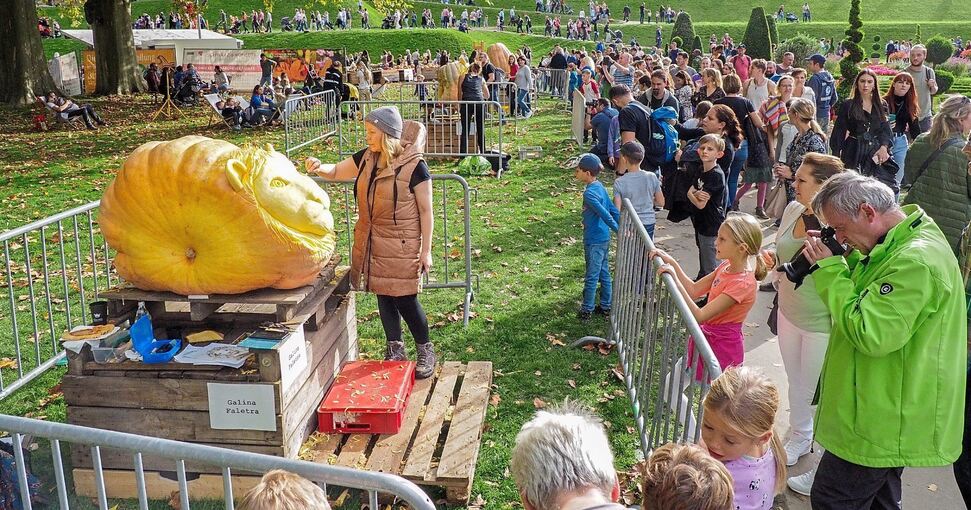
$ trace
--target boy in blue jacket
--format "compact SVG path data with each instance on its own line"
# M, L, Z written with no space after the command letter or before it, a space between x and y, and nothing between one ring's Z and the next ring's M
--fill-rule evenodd
M610 198L604 185L597 180L599 174L603 169L600 159L595 154L585 153L580 157L575 173L575 178L586 185L583 195L582 217L585 265L585 274L583 300L578 316L581 321L589 320L594 311L609 317L611 308L612 288L609 260L610 230L617 231L619 216L619 211ZM600 304L595 308L597 284L600 283Z

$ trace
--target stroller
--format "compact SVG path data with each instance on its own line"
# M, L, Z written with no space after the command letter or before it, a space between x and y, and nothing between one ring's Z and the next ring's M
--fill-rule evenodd
M286 32L293 31L294 29L293 23L290 17L283 17L281 20L281 30Z
M390 15L385 17L382 21L381 28L386 30L389 29L394 29L393 16Z
M195 106L198 102L197 93L202 89L203 83L197 79L187 78L183 80L172 98L179 106Z
M786 14L786 21L789 23L797 23L798 19L794 13L790 12Z

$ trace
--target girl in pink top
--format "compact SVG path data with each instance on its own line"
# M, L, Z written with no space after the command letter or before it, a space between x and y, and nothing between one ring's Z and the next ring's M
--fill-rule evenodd
M731 367L713 382L704 402L704 412L702 420L702 444L713 458L724 463L732 477L734 485L734 503L732 508L739 510L770 510L773 506L774 496L783 490L786 473L785 461L786 457L779 439L774 433L774 422L779 406L779 393L775 385L762 372L749 367Z
M724 261L713 272L695 282L689 277L674 258L662 250L656 249L651 252L651 258L658 256L664 263L660 271L674 274L679 290L692 314L700 326L722 369L742 364L744 357L744 339L742 333L742 323L755 302L759 279L765 278L768 268L766 262L759 253L762 243L762 231L759 223L753 216L743 213L730 213L719 228L715 243L716 257ZM696 434L693 416L685 416L689 407L687 397L672 386L672 375L682 377L676 388L687 387L687 369L695 364L694 339L689 339L686 358L680 359L665 382L665 394L672 409L680 409L680 422L688 421L686 429L687 439L693 439ZM700 308L694 301L706 295L708 301ZM701 380L704 374L699 362L695 378Z

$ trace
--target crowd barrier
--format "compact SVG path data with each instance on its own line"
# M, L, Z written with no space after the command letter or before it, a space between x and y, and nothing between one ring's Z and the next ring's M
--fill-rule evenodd
M433 187L433 208L434 227L432 248L433 264L432 270L423 277L423 289L464 289L463 324L468 327L477 276L472 273L471 214L471 204L473 192L468 183L462 176L455 174L433 174L431 175ZM353 243L353 231L357 204L353 196L354 181L325 181L319 178L314 178L331 196L331 211L334 216L338 239L338 250L347 256L346 260L350 260ZM456 193L459 197L461 205L456 206ZM456 227L462 232L456 233Z
M139 510L149 510L149 497L142 460L145 455L170 459L178 481L178 508L190 510L191 473L186 471L186 462L221 467L225 509L234 510L234 498L241 497L242 487L234 488L234 477L241 474L260 475L275 469L282 469L299 475L327 489L327 485L365 491L370 509L379 508L379 493L390 494L417 510L434 510L435 506L426 494L413 483L395 475L380 473L195 444L5 415L0 415L0 430L9 433L12 439L15 469L24 510L33 509L27 482L27 465L46 467L46 463L32 457L44 453L49 445L59 508L70 509L74 487L68 487L63 450L70 451L70 446L61 443L90 446L94 469L94 484L98 495L97 504L101 510L109 509L105 477L113 475L102 470L101 449L106 448L130 452L134 463L134 478ZM30 436L32 448L21 448L24 438Z
M64 330L88 323L90 303L99 299L99 293L118 282L111 265L111 253L97 225L96 217L100 202L92 202L2 233L4 279L2 283L8 296L6 305L0 308L0 401L49 369L64 356L58 339Z
M462 157L475 154L483 154L488 157L487 151L499 151L503 145L504 117L501 104L495 101L424 101L410 100L390 101L347 101L341 104L348 113L342 116L339 126L339 155L344 156L351 155L366 146L364 118L374 109L387 106L397 107L404 121L422 122L428 131L424 155L432 157ZM459 145L462 134L461 109L474 113L481 112L483 133L477 133L476 121L470 119L466 150Z
M307 95L294 96L286 100L283 110L285 138L285 152L288 156L300 149L316 143L336 134L338 128L340 111L337 105L335 90L327 90Z
M419 86L424 85L426 101L437 101L438 82L433 80L421 82L407 81L389 82L371 87L371 101L421 101ZM506 120L516 124L517 120L516 116L512 115L516 110L517 87L515 83L508 81L488 83L490 95L489 101L498 102L501 106ZM535 105L534 96L531 91L530 101Z
M721 374L720 366L702 331L677 288L677 284L671 274L659 272L660 260L649 260L649 254L654 246L631 203L625 198L621 211L613 286L613 301L608 340L616 345L623 370L624 381L632 406L645 457L656 447L671 441L698 442L703 408L701 404L713 379ZM694 347L689 354L688 343L693 343Z
M536 93L538 97L548 97L563 100L568 100L568 75L566 69L538 68L535 80Z

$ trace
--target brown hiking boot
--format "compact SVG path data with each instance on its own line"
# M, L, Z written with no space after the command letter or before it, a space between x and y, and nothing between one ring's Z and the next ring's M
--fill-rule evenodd
M416 378L423 379L430 377L434 372L437 359L434 350L433 344L430 341L423 344L417 344L417 355Z

